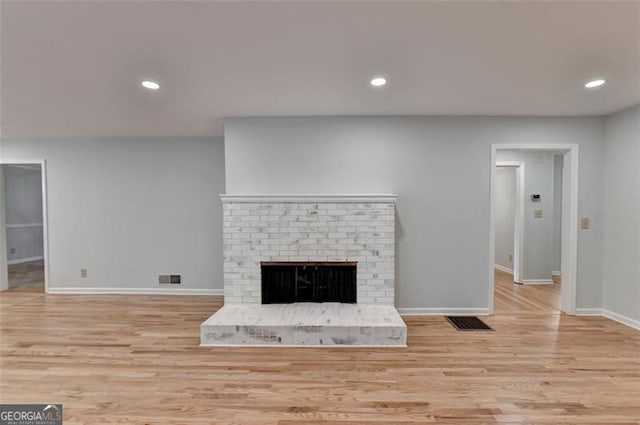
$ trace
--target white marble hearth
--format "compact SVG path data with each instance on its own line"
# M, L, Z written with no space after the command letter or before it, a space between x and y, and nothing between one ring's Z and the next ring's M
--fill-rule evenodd
M312 346L383 347L406 347L406 326L396 309L392 306L330 303L259 304L229 304L224 306L201 325L201 346Z

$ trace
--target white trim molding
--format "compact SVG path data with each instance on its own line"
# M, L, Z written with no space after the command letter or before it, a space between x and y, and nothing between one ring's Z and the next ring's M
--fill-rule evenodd
M129 288L89 287L52 287L46 292L49 294L71 294L78 295L83 294L87 295L100 294L123 295L209 295L224 296L224 289L211 289L159 288Z
M640 321L614 312L603 308L602 313L604 317L635 329L640 331Z
M614 312L603 308L577 308L576 311L576 315L581 316L594 316L603 317L615 321L619 323L637 330L640 330L640 321Z
M25 228L38 227L42 227L43 225L43 223L27 223L23 224L6 224L6 228Z
M560 276L562 275L561 271L552 271L552 276Z
M503 266L496 264L495 263L494 268L497 270L508 273L513 275L513 270Z
M9 265L13 265L25 263L35 261L44 260L44 256L37 256L33 257L28 257L15 259L7 261L8 266Z
M219 194L220 198L223 203L252 203L259 202L272 203L276 202L289 203L311 203L318 202L347 203L354 202L381 203L396 202L397 198L397 194L297 194L293 195L283 194Z
M397 308L397 309L401 316L411 316L415 315L424 316L488 316L490 313L488 308Z
M534 284L536 285L551 284L555 283L550 279L523 279L521 283L525 285L530 285Z
M601 308L577 308L575 312L576 316L603 316L603 309Z

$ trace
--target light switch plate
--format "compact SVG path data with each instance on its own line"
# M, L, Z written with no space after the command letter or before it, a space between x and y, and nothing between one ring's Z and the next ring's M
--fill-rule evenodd
M538 209L534 210L534 218L543 218L543 210L541 209Z
M586 230L590 228L590 219L585 217L584 217L582 219L581 217L581 222L580 226L582 230Z

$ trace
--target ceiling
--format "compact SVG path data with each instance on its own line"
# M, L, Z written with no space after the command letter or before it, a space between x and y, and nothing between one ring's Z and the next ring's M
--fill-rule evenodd
M90 1L1 1L0 125L3 137L58 137L203 136L222 135L223 116L329 115L604 115L640 102L640 2L543 2L506 1L492 2L336 2ZM598 90L584 90L584 82L593 77L605 77L609 82ZM376 75L386 75L389 82L382 90L369 87L369 79ZM140 87L142 78L158 81L162 88L155 92Z

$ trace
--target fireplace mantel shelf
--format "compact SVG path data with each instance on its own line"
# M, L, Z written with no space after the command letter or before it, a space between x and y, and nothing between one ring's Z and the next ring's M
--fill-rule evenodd
M350 203L354 202L381 203L396 202L397 198L397 194L219 194L220 198L223 203L227 202L242 203L268 202L315 203Z

